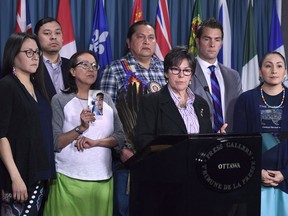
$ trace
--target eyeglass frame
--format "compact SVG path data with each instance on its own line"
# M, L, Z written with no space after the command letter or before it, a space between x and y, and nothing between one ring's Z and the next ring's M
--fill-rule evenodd
M27 49L29 50L23 50L18 52L24 52L26 54L27 58L33 58L36 53L36 57L37 55L39 59L43 54L44 53L40 50L33 51L32 49ZM31 53L31 55L29 54L27 53Z
M73 68L75 68L80 65L81 65L83 69L88 70L92 69L94 71L98 71L100 69L100 65L95 63L96 62L92 63L87 62L83 61L78 62L77 64L75 64Z
M188 68L182 69L178 67L174 66L172 66L167 69L170 70L173 75L179 75L181 71L182 71L185 76L189 76L193 74L193 72L192 68ZM189 71L189 72L187 71L188 69Z

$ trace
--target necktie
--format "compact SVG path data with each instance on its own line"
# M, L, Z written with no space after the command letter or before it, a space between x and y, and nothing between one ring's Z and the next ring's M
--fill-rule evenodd
M223 116L222 111L221 96L220 87L218 81L216 77L215 70L215 66L213 65L212 64L209 68L211 72L210 78L211 80L212 96L214 109L213 114L214 119L213 126L213 130L214 132L218 132L219 131L223 124Z

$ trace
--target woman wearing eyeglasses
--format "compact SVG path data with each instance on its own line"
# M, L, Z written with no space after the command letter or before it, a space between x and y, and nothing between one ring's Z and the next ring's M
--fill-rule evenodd
M55 178L55 170L51 119L52 113L49 100L44 86L42 64L42 54L37 36L24 33L14 33L9 38L6 43L4 51L3 65L1 73L0 88L0 152L0 166L1 210L2 215L37 215L41 204L42 199L45 195L43 191L43 185L48 179Z
M89 90L94 88L99 66L98 60L94 52L90 51L82 51L74 54L69 61L69 73L68 78L69 84L69 88L57 94L53 97L51 102L53 114L52 121L55 147L57 151L55 155L57 178L51 182L49 196L44 211L44 215L83 215L88 216L103 215L112 216L113 208L113 188L111 148L115 148L120 151L124 144L124 135L120 121L115 107L110 96L104 93L103 108L103 116L97 118L88 108L88 98Z
M139 103L139 111L135 128L135 146L137 151L141 150L145 147L159 135L168 134L179 134L202 133L207 133L212 132L209 107L206 101L198 95L194 94L188 86L195 70L196 63L194 56L190 53L186 47L175 47L167 54L164 60L164 72L167 84L158 92L142 96Z

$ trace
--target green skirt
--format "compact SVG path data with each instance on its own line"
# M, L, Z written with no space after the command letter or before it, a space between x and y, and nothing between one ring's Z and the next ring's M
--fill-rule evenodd
M112 216L113 210L113 177L107 180L99 181L86 181L74 179L66 176L60 173L57 173L57 178L51 182L48 199L45 205L44 212L44 216L108 216Z

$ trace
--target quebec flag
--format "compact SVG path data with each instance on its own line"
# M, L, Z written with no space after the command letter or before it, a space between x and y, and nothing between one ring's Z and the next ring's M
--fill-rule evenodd
M91 38L90 42L89 49L90 50L95 52L99 60L100 68L97 75L97 82L98 84L101 77L101 74L107 64L109 64L112 60L112 56L111 49L110 40L107 22L102 0L97 0L96 4L95 13L94 23L93 24Z

